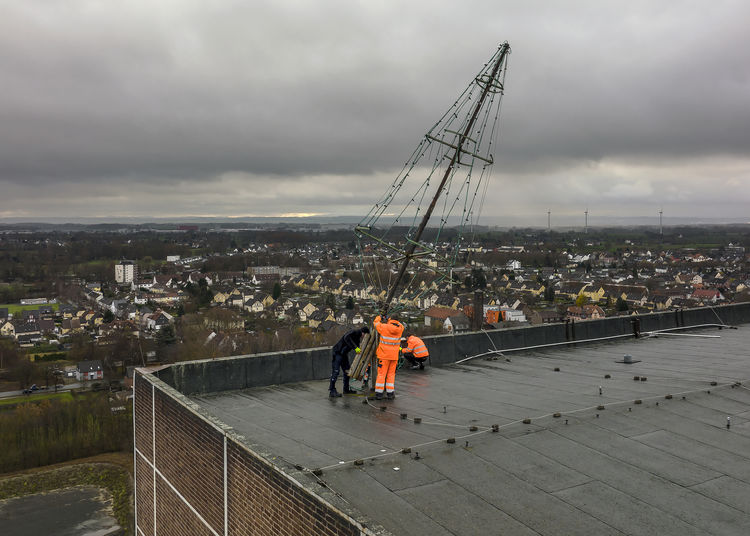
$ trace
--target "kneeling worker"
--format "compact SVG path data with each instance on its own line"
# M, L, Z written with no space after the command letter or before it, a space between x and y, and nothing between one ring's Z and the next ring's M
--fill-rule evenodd
M370 333L369 327L366 326L349 332L345 335L333 346L332 353L332 372L329 385L329 397L341 397L342 395L337 391L335 386L340 369L343 370L343 394L355 394L357 391L350 389L349 383L350 379L348 375L350 365L348 357L349 352L354 349L357 354L361 351L359 345L364 334Z
M429 354L425 344L421 339L412 334L409 334L405 341L402 341L402 354L405 360L410 364L412 369L424 370L424 362L428 359Z
M376 353L378 360L378 369L375 387L375 398L379 400L383 398L384 390L388 399L395 399L395 374L398 363L400 340L404 330L404 326L399 322L395 316L387 317L381 320L381 316L377 316L374 321L374 325L380 336L380 341Z

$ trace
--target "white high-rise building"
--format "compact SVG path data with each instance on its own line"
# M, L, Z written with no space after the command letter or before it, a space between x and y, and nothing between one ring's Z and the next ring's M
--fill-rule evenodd
M115 265L115 279L118 284L123 284L132 283L136 279L137 267L135 261L128 260L124 260Z

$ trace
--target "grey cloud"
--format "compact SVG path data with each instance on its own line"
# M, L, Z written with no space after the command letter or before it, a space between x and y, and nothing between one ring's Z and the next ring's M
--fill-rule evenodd
M458 9L451 3L411 2L407 5L334 1L313 4L284 2L234 2L207 4L174 1L161 3L132 2L123 7L76 2L62 4L4 2L0 31L0 183L22 185L65 185L85 196L88 184L109 184L107 196L126 196L148 184L165 185L155 196L165 196L177 186L208 183L221 190L221 176L234 172L285 184L339 176L338 186L360 191L375 177L393 175L427 129L444 112L502 40L513 45L496 166L506 181L522 176L536 184L552 187L551 177L575 191L572 179L589 163L676 165L686 158L727 158L735 163L750 160L750 56L745 36L750 7L739 1L666 3L636 2L523 3L469 2ZM318 188L266 203L264 209L288 212L315 203L324 212L367 203ZM590 193L610 200L630 184L645 185L636 201L659 195L678 179L678 173L624 179L605 166L599 179L608 184L623 180L626 187ZM202 207L175 194L176 211L189 213ZM236 210L218 195L211 198L211 211ZM724 168L725 178L749 179L735 167ZM123 204L135 211L148 205L134 201Z

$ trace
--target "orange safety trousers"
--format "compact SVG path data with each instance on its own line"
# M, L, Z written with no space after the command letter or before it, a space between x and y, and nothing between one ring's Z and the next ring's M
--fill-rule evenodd
M392 360L378 359L378 370L375 387L375 391L382 394L384 390L390 393L394 392L395 388L395 375L398 362L397 360Z

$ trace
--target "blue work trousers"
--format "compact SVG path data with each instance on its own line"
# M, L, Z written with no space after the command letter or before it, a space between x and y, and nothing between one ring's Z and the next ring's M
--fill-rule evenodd
M330 381L329 390L334 390L339 373L339 369L343 371L343 390L345 391L349 389L349 383L350 379L346 372L349 370L350 364L347 354L337 353L333 353L332 362L332 371Z

